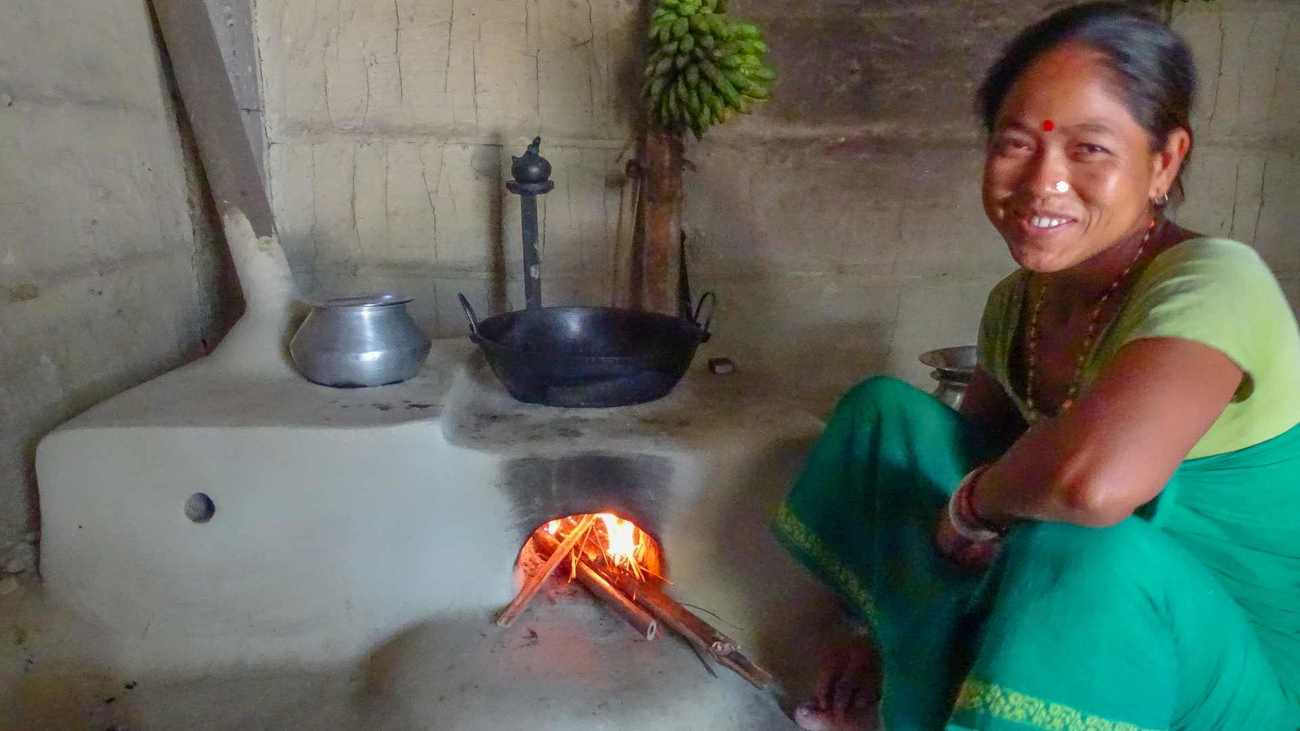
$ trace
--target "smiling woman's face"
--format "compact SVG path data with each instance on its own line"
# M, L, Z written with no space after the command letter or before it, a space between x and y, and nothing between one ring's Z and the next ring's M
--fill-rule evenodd
M1153 151L1149 133L1133 118L1115 91L1113 79L1101 55L1088 47L1066 44L1048 52L1027 67L1006 96L989 139L983 183L985 213L1007 242L1012 256L1021 267L1040 272L1063 271L1088 260L1147 226L1150 213L1148 201L1166 191L1171 178L1159 152Z

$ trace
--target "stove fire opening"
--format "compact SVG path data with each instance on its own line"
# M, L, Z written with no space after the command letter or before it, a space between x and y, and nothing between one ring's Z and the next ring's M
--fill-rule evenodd
M521 550L516 567L522 586L512 602L498 615L496 624L508 628L524 611L549 577L578 581L596 597L620 614L644 640L655 640L662 628L685 639L713 674L713 662L736 672L756 687L767 688L773 681L770 673L747 657L735 641L684 607L664 590L666 583L664 557L659 543L634 523L609 512L575 515L551 520L536 528Z
M658 621L635 601L643 591L657 588L665 583L663 552L657 541L634 523L613 512L573 515L552 519L535 529L520 551L515 571L521 587L513 602L498 616L497 625L508 626L524 611L531 600L550 577L579 582L594 595L620 613L643 639L654 640L659 632Z
M562 564L570 580L576 579L580 558L594 566L616 575L628 576L637 581L660 584L664 581L662 551L657 541L634 523L610 512L574 515L549 521L538 529L525 544L520 556L521 562L530 550L537 556L549 557L556 547L587 525L584 534L580 536L573 550Z

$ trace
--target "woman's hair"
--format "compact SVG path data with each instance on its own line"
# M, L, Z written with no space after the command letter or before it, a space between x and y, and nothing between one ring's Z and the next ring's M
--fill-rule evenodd
M1130 114L1150 135L1153 150L1162 148L1172 131L1181 127L1191 134L1190 115L1196 88L1196 71L1192 55L1185 42L1164 23L1148 12L1117 2L1091 2L1061 10L1022 31L1007 47L989 71L977 93L978 106L986 131L991 132L1002 104L1013 84L1030 65L1042 55L1066 43L1082 44L1102 54L1114 78L1115 85ZM1181 171L1170 192L1171 199L1182 199Z

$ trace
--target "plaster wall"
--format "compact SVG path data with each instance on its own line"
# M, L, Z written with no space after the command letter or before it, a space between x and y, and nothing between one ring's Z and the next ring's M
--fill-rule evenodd
M543 135L542 151L555 166L556 191L542 199L545 301L550 304L609 300L612 244L622 182L620 154L631 141L631 87L639 73L634 63L641 34L636 0L398 0L392 4L349 0L328 4L290 0L263 0L256 5L256 28L263 75L270 187L279 232L300 288L310 296L388 287L416 296L411 310L431 334L461 334L464 322L454 295L463 289L481 313L505 310L522 300L518 199L504 192L511 152L518 155L533 135Z
M690 224L696 236L694 271L724 295L716 348L741 354L740 362L774 367L790 376L790 386L830 399L866 372L884 370L925 382L927 370L915 362L918 352L950 344L973 343L987 290L1014 267L999 236L985 219L980 200L982 134L971 110L975 86L999 49L1026 21L1062 2L808 3L806 17L791 17L788 4L749 1L743 7L770 30L777 64L784 74L772 104L695 149L699 172L689 184ZM1173 24L1193 48L1202 77L1199 106L1193 121L1198 143L1186 183L1189 198L1173 218L1205 234L1230 236L1254 244L1283 281L1295 306L1300 304L1300 5L1283 0L1200 0L1179 5Z
M329 294L392 286L415 296L414 312L426 328L441 335L459 334L464 326L454 295L465 290L482 313L521 306L517 207L503 187L511 154L538 132L556 169L557 190L543 199L544 296L546 303L609 303L624 157L633 138L641 3L564 0L399 0L393 5L355 0L323 5L305 0L262 0L256 24L264 74L270 181L280 233L301 286ZM981 137L970 103L979 75L1016 29L1062 2L1043 0L788 3L771 0L732 0L732 12L764 24L781 78L772 103L688 147L688 261L696 290L717 289L720 307L709 355L730 355L742 367L785 374L790 388L826 402L865 374L884 370L927 381L916 355L930 348L972 342L985 294L1013 265L979 204ZM1189 200L1176 217L1197 229L1254 242L1300 301L1300 162L1300 5L1282 0L1218 0L1179 7L1174 26L1192 41L1204 79Z
M1188 178L1188 199L1176 217L1182 224L1205 233L1229 236L1253 244L1277 274L1294 307L1300 309L1300 4L1285 0L1218 0L1215 4L1189 3L1177 9L1173 25L1191 42L1201 73L1199 106L1193 118L1197 147Z
M202 351L229 313L220 293L229 293L221 237L205 216L201 178L183 144L145 0L17 0L0 6L0 570L30 570L35 552L17 545L35 540L36 502L33 456L37 440L55 426L99 401L171 368Z

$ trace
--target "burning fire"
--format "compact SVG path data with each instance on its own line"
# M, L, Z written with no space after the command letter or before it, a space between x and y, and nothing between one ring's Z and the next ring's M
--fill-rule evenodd
M645 581L645 575L658 576L660 569L658 551L653 540L635 524L612 513L604 512L595 514L596 521L574 552L571 564L571 574L576 571L577 556L581 555L589 561L603 563L611 569L629 573L639 580ZM582 521L585 515L576 515L550 521L545 526L546 532L562 542Z
M734 641L672 599L658 584L665 583L661 575L661 554L658 543L635 525L610 512L570 516L550 521L533 532L521 551L518 567L528 574L515 597L497 616L496 625L509 628L564 560L570 563L570 580L576 578L598 599L602 600L623 616L642 638L652 641L658 635L660 623L685 638L708 665L707 657L736 672L758 688L767 688L772 682L772 675L745 656ZM530 570L528 564L538 563L538 567Z

